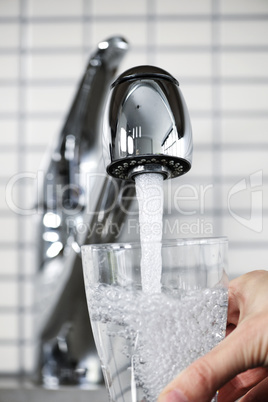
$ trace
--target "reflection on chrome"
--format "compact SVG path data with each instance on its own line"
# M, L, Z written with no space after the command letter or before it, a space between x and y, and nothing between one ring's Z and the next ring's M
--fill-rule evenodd
M57 256L63 248L63 244L59 241L55 241L57 242L52 243L48 248L46 252L48 258L53 258Z
M45 227L50 228L57 228L60 226L61 222L61 218L57 213L51 212L46 212L43 218L43 223Z
M89 241L109 240L107 235L92 231L96 221L102 225L111 218L106 204L110 204L110 199L115 199L115 187L107 177L102 156L102 123L106 98L118 67L128 48L128 44L122 37L113 37L100 43L89 61L70 110L53 150L48 156L48 164L39 196L38 211L42 211L39 223L38 258L38 271L36 287L36 319L39 341L39 352L37 358L37 381L51 387L63 384L96 384L102 381L102 375L89 321L83 282L80 252L80 245L86 243L88 231L76 231L78 225L85 224L92 234ZM120 210L115 219L120 223L122 213ZM99 215L93 211L108 211ZM113 207L113 213L117 211Z

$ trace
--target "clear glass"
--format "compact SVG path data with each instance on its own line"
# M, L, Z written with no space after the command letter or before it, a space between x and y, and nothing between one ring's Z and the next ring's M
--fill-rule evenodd
M141 257L141 247L139 243L117 244L87 245L82 247L82 256L85 286L92 329L110 400L114 402L155 402L160 392L178 373L221 341L225 336L228 294L227 257L228 242L226 238L199 238L165 241L161 243L162 257L161 292L150 294L142 291L140 263ZM213 401L218 400L216 395Z

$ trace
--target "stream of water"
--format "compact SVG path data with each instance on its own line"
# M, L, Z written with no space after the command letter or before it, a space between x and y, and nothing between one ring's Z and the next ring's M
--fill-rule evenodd
M163 215L163 177L161 174L153 173L145 173L136 176L135 180L136 186L136 190L139 208L139 217L140 239L142 256L141 259L141 266L142 288L145 293L161 293L161 276L162 268L161 245L162 237Z

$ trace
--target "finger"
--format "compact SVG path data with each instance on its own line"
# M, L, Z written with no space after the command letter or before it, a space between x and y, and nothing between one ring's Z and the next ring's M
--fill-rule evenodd
M242 285L239 277L236 279L230 282L228 289L228 307L227 322L228 326L232 325L236 326L239 320L240 314L240 306L242 302L241 299L239 290Z
M219 392L218 401L221 402L231 402L239 398L244 395L252 388L258 384L267 377L268 373L268 368L258 368L252 369L238 375L221 388Z
M233 360L237 346L232 341L234 331L217 346L205 356L199 359L187 368L164 389L159 398L159 402L169 402L168 393L172 390L179 390L185 396L186 400L192 401L197 400L200 402L206 402L212 399L216 391L221 388L222 385L228 381L238 373L234 369L233 365L236 367L241 365L237 363L234 365Z
M249 272L231 281L229 285L229 299L228 322L233 323L236 325L247 316L250 314L255 314L262 311L267 310L268 306L267 292L268 282L268 272L263 270L258 270Z
M237 327L233 324L228 324L226 328L226 336L227 336Z
M229 284L228 295L229 293L228 312L228 324L234 324L235 326L246 316L250 313L255 313L268 307L268 300L266 296L267 292L268 282L268 275L267 271L253 271L245 274L231 281Z
M244 345L252 342L252 337L249 331L244 331L244 327L242 324L237 328L217 346L207 354L188 367L165 388L160 395L159 402L169 402L168 393L173 390L179 390L185 396L185 400L193 401L206 402L211 400L218 389L228 382L238 374L251 367L246 366ZM177 399L173 398L174 402Z
M249 277L245 277L232 281L229 292L230 296L229 300L230 304L228 315L228 322L234 326L239 323L238 327L233 330L222 342L206 355L199 359L187 368L164 389L159 397L159 402L192 401L207 402L211 400L216 391L222 387L239 374L249 369L260 366L268 366L268 335L264 336L267 332L267 294L268 276L267 272L260 271L252 276L253 281L248 281ZM257 289L262 288L259 293ZM259 314L254 313L255 309ZM247 294L247 299L243 296ZM233 329L230 325L228 329Z
M250 402L265 401L267 400L268 390L268 377L266 377L266 378L251 390L239 401L242 402Z

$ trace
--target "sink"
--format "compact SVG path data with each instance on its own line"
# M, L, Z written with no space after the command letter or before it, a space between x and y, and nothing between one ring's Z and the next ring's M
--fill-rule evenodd
M92 388L80 388L69 386L63 387L53 390L40 387L34 385L30 382L13 379L0 379L0 402L72 402L108 402L108 395L105 387Z

